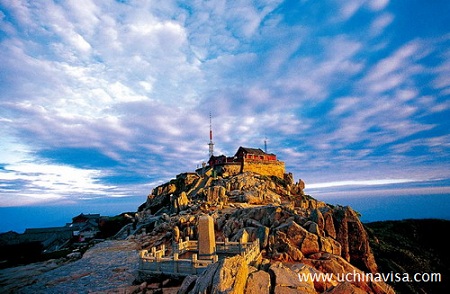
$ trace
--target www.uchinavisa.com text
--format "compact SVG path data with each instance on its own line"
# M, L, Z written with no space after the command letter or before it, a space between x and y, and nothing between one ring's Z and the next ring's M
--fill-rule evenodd
M354 271L353 272L343 273L298 273L298 277L300 282L314 281L321 282L329 282L333 281L344 282L384 282L388 283L399 282L441 282L441 273L413 273L415 274L393 272L385 273L366 273Z

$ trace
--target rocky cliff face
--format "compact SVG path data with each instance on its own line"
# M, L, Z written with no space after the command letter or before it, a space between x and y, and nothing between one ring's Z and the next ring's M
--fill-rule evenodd
M305 185L303 181L294 182L292 175L288 174L283 178L263 176L249 171L238 175L214 178L190 173L178 175L176 179L153 189L146 202L140 208L139 214L140 227L147 230L145 234L139 234L136 239L144 250L164 243L169 249L172 241L187 237L195 240L198 236L197 223L200 215L208 214L214 218L216 239L222 242L225 238L238 241L245 232L250 242L259 238L261 253L259 260L251 266L239 260L239 256L225 259L213 264L200 276L191 276L185 279L178 293L283 293L393 293L392 289L382 282L374 283L370 281L346 280L340 279L345 273L376 273L378 268L370 246L367 234L356 212L349 207L332 206L304 194L303 190ZM305 273L314 274L334 274L333 278L327 281L302 281L298 278Z

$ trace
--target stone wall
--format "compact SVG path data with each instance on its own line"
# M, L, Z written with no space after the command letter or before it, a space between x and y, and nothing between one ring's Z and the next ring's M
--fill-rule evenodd
M262 175L271 176L276 176L280 178L283 178L285 173L285 166L284 162L280 161L259 161L246 159L244 163L244 167L242 171L243 172L254 172Z
M243 172L254 172L262 175L269 176L276 176L283 179L285 172L285 163L281 161L263 161L259 160L245 159L244 166L242 169L242 162L229 163L217 166L216 169L219 173L225 176L233 176L239 174Z

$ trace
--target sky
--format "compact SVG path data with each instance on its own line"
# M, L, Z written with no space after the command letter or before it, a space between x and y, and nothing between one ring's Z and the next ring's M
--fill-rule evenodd
M263 149L266 140L267 150L285 162L287 171L306 182L306 191L315 198L337 196L450 194L450 4L447 0L425 1L356 0L236 1L167 0L155 1L70 1L0 0L0 207L44 205L82 205L135 197L137 203L143 203L153 188L184 172L193 171L208 159L209 130L211 117L215 155L233 155L240 146Z

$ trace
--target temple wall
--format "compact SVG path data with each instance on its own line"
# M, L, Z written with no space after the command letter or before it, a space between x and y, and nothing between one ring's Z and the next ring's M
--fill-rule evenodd
M262 175L271 176L276 176L280 178L284 178L285 168L285 163L281 161L263 161L245 159L244 166L242 172L254 172Z
M281 161L263 161L259 160L245 159L243 167L241 162L232 163L228 163L220 165L218 165L224 174L231 176L236 175L242 172L254 172L262 175L269 176L276 176L283 179L285 172L285 163Z

